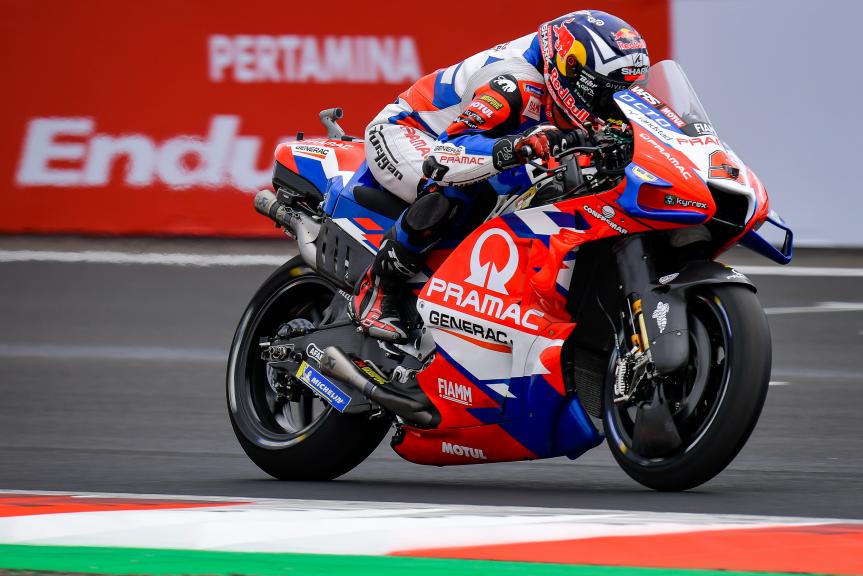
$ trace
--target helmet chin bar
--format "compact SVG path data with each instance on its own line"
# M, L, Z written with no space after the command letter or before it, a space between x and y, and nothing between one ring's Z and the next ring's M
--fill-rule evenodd
M586 108L584 108L580 100L576 101L576 96L566 82L566 78L562 78L557 68L551 68L545 78L547 88L555 105L564 113L571 123L579 126L584 122L594 119L592 113Z
M553 100L552 102L552 117L554 125L563 130L572 130L579 127L575 125Z
M629 87L631 83L615 80L581 67L577 76L568 80L568 88L577 98L581 100L587 110L595 116L604 117L606 111L602 108L607 105L614 93ZM585 90L590 90L589 95Z

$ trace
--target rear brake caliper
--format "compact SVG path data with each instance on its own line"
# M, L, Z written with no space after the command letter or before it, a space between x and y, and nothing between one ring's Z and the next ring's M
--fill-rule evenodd
M314 324L303 318L296 318L280 326L273 338L262 337L259 343L261 350L261 359L267 363L267 379L271 389L280 397L290 399L294 394L294 389L292 385L292 375L297 367L293 363L286 366L284 362L296 359L295 344L286 340L312 332L315 328ZM270 363L282 363L277 367Z
M315 330L314 324L303 318L297 318L280 326L274 338L261 338L260 344L262 360L269 362L280 362L288 359L294 351L295 344L283 342L293 337L306 334Z

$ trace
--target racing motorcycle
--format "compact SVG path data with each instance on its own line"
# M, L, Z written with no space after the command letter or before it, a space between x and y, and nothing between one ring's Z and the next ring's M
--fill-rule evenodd
M441 242L429 254L425 270L412 279L401 305L410 328L410 342L397 344L369 338L347 313L350 292L406 204L377 185L366 167L363 142L345 135L338 123L340 108L320 113L329 137L285 142L276 147L273 189L257 193L255 207L296 239L299 254L274 272L254 295L239 324L230 351L226 390L231 422L244 451L264 472L284 480L333 480L361 463L395 426L391 447L410 462L440 466L579 456L605 440L618 463L635 481L657 490L687 490L708 481L731 463L756 425L765 397L772 363L769 327L749 278L715 259L738 243L784 265L792 259L792 232L769 206L764 184L718 136L680 66L671 60L653 65L646 81L613 95L628 122L591 131L588 140L567 147L548 162L533 161L531 188L492 197L474 228ZM781 247L773 246L758 230L767 223L785 234Z

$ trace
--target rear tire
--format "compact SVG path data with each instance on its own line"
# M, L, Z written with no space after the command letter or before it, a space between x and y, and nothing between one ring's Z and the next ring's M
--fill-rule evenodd
M700 399L713 398L712 405L703 407L703 424L688 437L683 438L683 444L672 453L658 458L645 458L632 449L632 423L624 407L614 404L611 380L607 382L603 420L608 444L617 462L627 474L642 485L661 491L677 491L691 489L713 478L729 464L743 447L757 423L767 392L771 366L771 340L768 323L757 297L749 288L738 285L713 285L690 294L688 305L691 329L694 322L702 322L710 334L710 377L714 383Z
M385 418L370 420L366 414L341 414L327 405L301 431L282 428L268 409L264 396L269 385L265 363L260 357L259 339L274 335L278 326L296 318L304 318L313 323L320 319L321 306L326 307L338 288L309 268L299 257L295 257L273 273L258 290L245 311L234 336L230 352L227 376L227 398L230 420L240 445L252 461L265 472L280 480L330 480L345 474L366 459L386 435L391 423Z

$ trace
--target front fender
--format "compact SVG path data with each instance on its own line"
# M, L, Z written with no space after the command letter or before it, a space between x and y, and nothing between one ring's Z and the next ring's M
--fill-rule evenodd
M686 307L688 295L691 291L701 286L721 284L743 284L754 292L757 290L747 277L733 268L715 261L704 260L689 262L679 272L661 277L642 294L642 303L653 362L657 373L667 375L678 371L687 364L689 357L689 331Z

